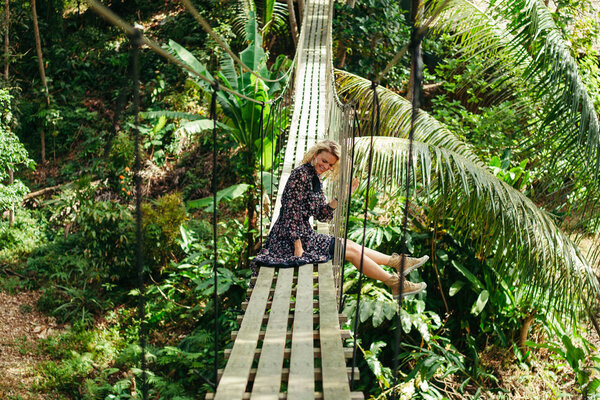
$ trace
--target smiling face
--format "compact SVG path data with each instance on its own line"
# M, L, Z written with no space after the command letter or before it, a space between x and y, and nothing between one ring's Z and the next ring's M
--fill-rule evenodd
M327 171L331 169L338 160L339 159L328 151L322 151L316 155L313 159L313 163L317 174L320 175Z

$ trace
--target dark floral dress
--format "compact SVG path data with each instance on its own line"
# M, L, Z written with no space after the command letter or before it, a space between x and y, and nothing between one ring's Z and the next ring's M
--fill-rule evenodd
M312 216L323 223L333 218L334 210L327 203L322 188L320 179L313 166L308 163L295 168L290 175L283 192L280 213L278 219L272 228L265 243L254 261L256 265L276 267L292 267L305 264L326 262L332 258L334 241L333 235L317 233L310 224L309 219ZM300 238L304 252L301 258L294 255L294 242Z

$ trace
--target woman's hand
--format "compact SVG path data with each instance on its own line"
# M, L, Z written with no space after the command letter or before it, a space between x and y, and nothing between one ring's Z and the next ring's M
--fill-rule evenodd
M331 208L335 210L337 208L338 204L338 201L336 196L335 198L331 199L333 200L328 203L328 204Z
M304 252L301 241L302 240L298 239L294 242L294 255L297 257L302 257L302 256Z

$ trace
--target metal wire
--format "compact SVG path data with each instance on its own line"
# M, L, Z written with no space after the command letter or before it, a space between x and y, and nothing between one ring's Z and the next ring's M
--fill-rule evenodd
M140 90L139 85L140 74L139 55L139 48L141 44L141 31L135 30L131 38L133 48L132 52L133 84L133 109L135 121L133 131L134 135L135 149L134 174L135 188L136 228L136 259L139 295L138 298L138 313L140 324L139 338L141 351L141 390L144 400L148 400L148 391L146 369L146 335L145 308L146 302L145 295L144 272L144 259L142 233L142 214L141 209L142 187L142 179L140 174L141 166L140 146L139 121Z
M214 383L218 382L218 337L218 310L218 272L217 263L218 259L217 236L217 179L217 134L216 105L217 93L220 88L219 82L215 80L212 84L213 92L211 99L210 116L213 121L213 131L212 135L213 147L213 171L212 180L213 202L213 216L212 220L213 236L213 281L214 289L213 293L214 321Z
M414 129L421 102L421 93L423 81L423 64L421 50L421 45L425 32L416 27L416 22L419 4L419 0L412 0L411 5L411 17L412 29L410 45L411 53L411 68L413 75L413 79L411 105L411 119L409 135L409 146L407 171L405 181L406 189L402 230L401 249L403 254L407 254L407 231L410 195L411 179L411 172L413 152ZM402 296L404 279L405 261L406 257L401 257L400 270L400 289L396 319L395 340L393 366L394 376L392 394L392 400L397 399L397 393L396 389L399 376L399 352L401 332L401 326L400 315L402 308Z
M339 259L342 266L340 274L340 280L339 309L342 309L344 301L343 290L345 266L344 257L347 246L348 231L350 214L350 205L352 193L352 186L354 163L355 145L356 131L358 131L358 136L360 136L360 123L357 114L357 109L355 104L353 111L354 111L354 123L352 129L351 154L350 159L350 168L349 184L346 210L344 232L344 241L342 253L342 257Z
M356 365L357 341L356 334L358 327L363 273L364 255L367 219L369 203L369 197L373 156L373 143L375 132L379 133L379 105L377 93L377 84L373 81L371 88L373 92L374 99L372 116L370 134L370 144L369 157L367 171L367 181L365 199L365 205L363 217L363 231L361 247L361 256L359 272L358 290L356 308L354 323L354 332L352 366L350 382L351 390L353 390L354 372Z
M263 176L264 162L263 158L264 148L264 136L263 123L265 103L263 102L261 105L261 109L259 126L260 138L260 179L259 202L259 208L260 212L259 217L259 225L260 233L259 240L262 246L263 230L263 193Z

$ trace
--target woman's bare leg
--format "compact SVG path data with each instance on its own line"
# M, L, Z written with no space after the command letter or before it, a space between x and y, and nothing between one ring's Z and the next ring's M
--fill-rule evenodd
M386 265L389 263L391 256L385 254L369 248L365 246L364 249L364 254L368 257L373 261L379 265ZM350 240L347 240L347 244L346 246L348 249L353 248L358 250L360 255L361 249L363 247L359 244Z
M366 246L365 249L365 253L363 259L363 273L368 277L382 281L387 281L393 276L383 269L382 269L378 263L368 256ZM361 255L361 247L354 242L348 241L348 245L346 249L345 259L352 263L360 271ZM383 254L378 252L374 253Z

